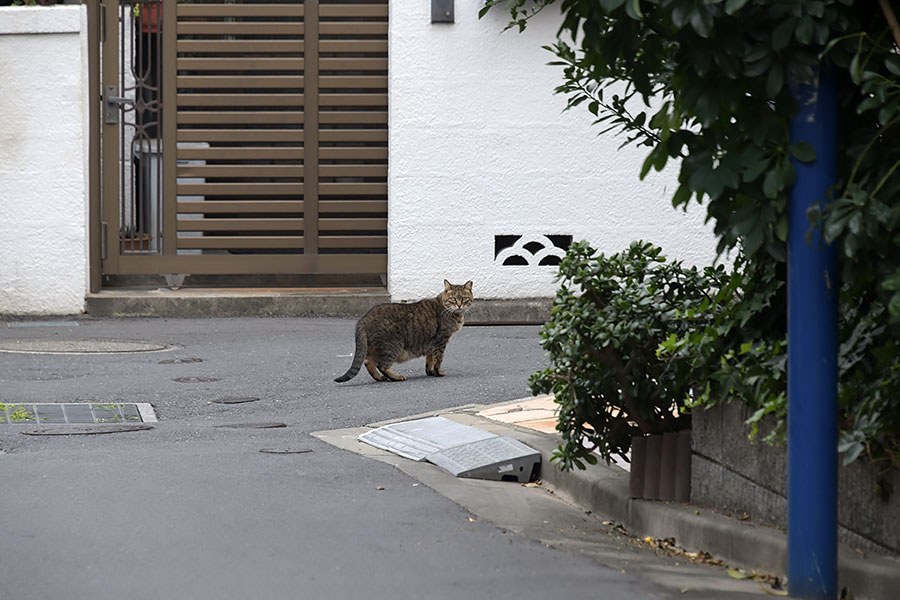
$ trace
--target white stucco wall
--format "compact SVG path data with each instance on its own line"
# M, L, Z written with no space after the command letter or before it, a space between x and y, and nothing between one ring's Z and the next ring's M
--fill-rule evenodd
M569 234L609 253L621 250L637 238L660 244L669 256L694 264L708 264L714 257L715 243L710 229L702 225L704 211L696 206L686 215L670 207L676 172L653 173L642 182L637 178L647 149L628 148L616 151L622 140L611 135L600 138L587 108L563 112L565 98L552 92L562 80L560 68L545 65L555 57L540 47L555 40L560 18L551 6L521 34L514 30L501 33L509 14L498 8L479 21L480 0L456 0L454 24L430 24L430 1L390 3L389 288L394 300L421 298L438 292L445 277L458 284L473 279L476 297L499 298L553 296L555 266L502 266L494 257L494 235L524 235L523 241L545 234Z
M71 314L83 311L88 285L87 100L86 11L84 6L60 6L36 8L0 7L0 314Z

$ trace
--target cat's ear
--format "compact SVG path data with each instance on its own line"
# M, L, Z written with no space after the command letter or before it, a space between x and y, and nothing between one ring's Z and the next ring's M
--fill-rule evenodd
M444 281L445 291L449 292L450 291L451 291L453 286L452 285L449 281L445 279Z
M469 279L463 286L466 290L471 292L473 282L470 280Z

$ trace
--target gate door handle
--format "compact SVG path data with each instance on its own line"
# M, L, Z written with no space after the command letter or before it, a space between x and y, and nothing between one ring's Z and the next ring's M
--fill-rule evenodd
M105 112L105 124L115 124L119 122L118 118L119 112L118 107L122 105L134 105L134 100L130 98L116 96L117 90L116 86L106 86L104 98Z

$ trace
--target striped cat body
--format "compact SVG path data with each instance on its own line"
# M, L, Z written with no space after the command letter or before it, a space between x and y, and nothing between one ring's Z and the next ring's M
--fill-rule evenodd
M354 377L364 364L370 375L378 381L401 381L407 378L391 371L391 365L422 356L426 356L426 375L440 377L446 374L441 368L444 352L451 336L463 326L465 312L472 304L472 281L459 285L454 285L444 280L444 291L436 297L408 304L388 303L375 306L358 320L355 331L355 353L351 366L345 374L335 379L336 382L345 382Z

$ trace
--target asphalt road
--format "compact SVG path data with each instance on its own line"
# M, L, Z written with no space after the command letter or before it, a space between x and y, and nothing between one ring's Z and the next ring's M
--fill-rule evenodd
M347 369L353 349L353 321L302 319L195 319L80 320L80 326L10 328L0 321L0 348L14 340L84 340L87 347L99 340L142 341L173 346L167 351L85 355L0 353L0 402L149 402L160 420L151 431L88 436L25 436L20 433L39 425L0 424L0 600L128 599L467 598L601 598L614 600L671 597L670 591L575 553L555 550L481 519L391 465L336 448L309 435L313 431L345 428L470 403L493 403L527 396L527 377L545 362L536 327L466 327L452 338L444 360L446 378L425 377L423 358L398 366L396 371L411 377L400 383L375 383L364 371L345 385L331 381ZM281 421L286 428L244 429L216 426ZM258 397L257 402L223 405L212 401L231 396ZM264 454L263 448L311 451L297 454Z

